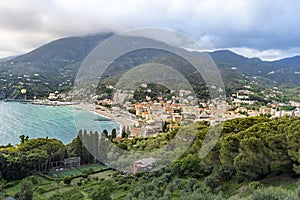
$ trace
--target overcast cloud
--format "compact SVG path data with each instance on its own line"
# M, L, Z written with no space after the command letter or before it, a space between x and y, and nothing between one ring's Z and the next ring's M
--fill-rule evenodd
M92 34L102 32L113 31L117 32L140 27L161 27L173 29L188 35L200 43L204 49L230 49L249 57L258 57L269 60L300 54L300 1L292 0L206 0L130 0L126 1L116 0L90 0L86 1L80 0L0 0L0 57L24 53L59 37Z

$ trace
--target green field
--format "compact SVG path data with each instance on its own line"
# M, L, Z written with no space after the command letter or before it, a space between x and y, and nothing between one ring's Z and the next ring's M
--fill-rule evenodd
M63 178L67 176L73 177L74 176L78 176L84 174L87 170L91 169L95 172L103 170L107 168L107 167L104 166L99 164L94 164L96 165L84 165L78 168L70 169L62 171L57 172L55 171L51 172L50 175L51 176L55 178Z

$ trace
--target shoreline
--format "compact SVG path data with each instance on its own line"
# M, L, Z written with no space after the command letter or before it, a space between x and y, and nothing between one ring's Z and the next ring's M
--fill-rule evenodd
M71 106L84 110L88 112L94 113L94 114L108 119L118 124L120 133L122 132L123 127L132 126L132 125L137 123L137 121L133 119L128 118L127 116L123 116L123 115L118 116L105 108L102 108L106 110L96 109L98 108L94 105L90 104L86 104L74 102L53 101L44 100L34 100L36 101L32 101L29 103L33 105L50 106Z
M31 104L36 105L52 106L65 106L76 105L79 103L73 102L61 101L57 101L41 100L34 100L30 102Z
M77 105L73 105L73 106L89 112L91 112L97 115L108 119L118 124L119 126L119 133L118 135L122 133L123 126L124 127L131 126L136 123L138 122L136 121L128 118L124 116L119 116L121 117L115 116L115 114L108 110L104 110L96 109L97 108L93 105L81 104L75 104Z

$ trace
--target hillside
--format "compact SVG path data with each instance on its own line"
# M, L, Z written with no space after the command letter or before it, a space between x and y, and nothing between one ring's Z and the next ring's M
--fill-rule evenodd
M0 198L10 196L21 199L27 195L33 198L26 198L44 200L57 199L61 200L70 199L90 199L94 200L103 199L128 199L132 200L141 199L157 199L161 200L174 199L179 200L183 199L188 200L202 199L213 200L237 199L250 200L266 199L291 200L298 200L300 196L299 179L299 148L298 143L300 135L300 118L282 118L272 119L261 117L249 117L227 121L223 124L222 137L205 158L199 158L198 153L206 135L210 128L208 124L204 123L187 125L185 129L190 130L193 126L197 127L194 141L186 152L168 165L160 169L147 172L139 171L135 174L112 170L95 163L95 159L86 149L79 136L67 145L63 145L59 140L42 138L27 140L17 146L9 146L0 148L0 171L3 177L0 181ZM112 154L113 148L109 150L101 148L105 143L105 138L100 137L104 143L99 144L99 151L113 158L112 162L116 162L120 165L129 162L130 158L135 158L137 152L156 152L178 136L177 129L167 133L159 135L155 138L137 138L133 140L125 138L119 141L112 141L119 147L133 152L130 156ZM80 156L83 165L78 168L67 169L62 171L47 170L49 161L59 161L68 155ZM171 148L168 152L162 152L162 156L157 156L156 161L170 155L169 152L178 153ZM86 134L86 139L100 136L96 134ZM90 140L93 144L98 140Z
M270 62L271 64L278 67L282 67L292 69L296 71L300 71L300 56L293 56L295 57L286 58L279 60L275 60L277 61Z
M53 90L63 90L67 89L71 86L78 69L82 61L91 50L100 42L112 35L111 33L103 34L81 37L72 37L59 39L44 45L32 51L9 60L0 62L0 81L1 85L0 92L0 98L18 98L17 90L24 87L27 89L29 98L35 96L41 96L46 95Z
M71 88L78 69L81 63L91 50L102 41L112 35L111 33L90 36L62 38L44 45L26 54L7 60L0 61L0 98L19 98L21 88L26 88L28 97L49 95L47 94L52 91L67 91ZM272 62L266 62L256 58L247 58L227 50L222 50L209 53L219 68L229 96L231 92L242 88L246 85L252 85L256 91L263 90L267 87L271 90L274 87L278 87L290 97L296 97L300 86L298 70L300 61L299 57L290 58ZM169 65L173 67L181 73L191 81L193 85L204 85L200 75L193 75L193 68L187 62L171 53L163 51L151 49L143 49L126 54L114 61L105 73L105 77L118 77L123 73L133 67L150 61ZM201 94L202 86L195 91ZM199 98L205 97L205 94Z
M215 62L221 63L234 66L241 71L249 75L265 75L269 72L275 69L274 66L273 66L268 63L263 61L258 58L247 58L232 52L228 50L219 50L221 51L217 51L210 53L210 55Z
M276 82L281 83L300 85L299 78L299 74L296 73L300 71L300 56L293 57L291 58L287 58L271 62L265 61L260 60L262 59L256 58L247 58L232 52L228 50L220 50L222 51L217 51L210 53L211 56L215 62L236 66L235 67L239 70L247 74L248 75L252 75L264 77Z

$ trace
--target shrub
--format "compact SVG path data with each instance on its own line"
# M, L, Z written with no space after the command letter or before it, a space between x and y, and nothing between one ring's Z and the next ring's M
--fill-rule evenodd
M88 174L83 174L82 177L84 178L88 178Z
M64 196L60 193L59 192L57 193L52 196L47 199L49 200L65 200Z
M37 193L42 194L46 192L47 190L43 187L39 186L41 187L39 187L35 190Z
M100 200L98 199L105 200L109 200L113 199L109 196L111 195L110 189L105 186L99 186L98 188L91 193L89 197L93 200Z
M63 178L63 182L68 185L71 183L72 178L68 176L67 176Z
M37 185L39 182L37 178L33 176L29 177L28 176L28 180L32 182L33 185Z
M250 197L249 199L254 200L292 200L298 200L299 198L297 193L288 190L280 187L278 188L269 187L269 188L262 190L258 190L253 193Z
M15 198L18 199L23 200L21 199L27 200L28 198L28 200L33 198L34 187L31 181L29 181L25 179L21 182L20 187L20 191L15 194Z
M252 181L249 185L249 188L253 190L255 190L262 187L263 186L260 182L256 181Z
M206 186L212 189L214 189L218 187L219 185L220 187L221 182L218 177L219 176L210 176L206 177L204 181Z

